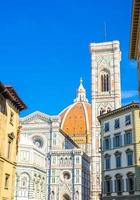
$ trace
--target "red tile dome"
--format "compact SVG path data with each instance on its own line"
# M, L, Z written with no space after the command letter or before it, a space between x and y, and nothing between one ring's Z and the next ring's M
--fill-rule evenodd
M69 106L65 109L59 114L61 118L61 129L73 139L73 140L79 144L84 144L91 143L91 105L88 101L86 97L86 92L83 86L82 81L81 79L80 81L80 85L78 89L77 96L77 97L74 101L74 103Z

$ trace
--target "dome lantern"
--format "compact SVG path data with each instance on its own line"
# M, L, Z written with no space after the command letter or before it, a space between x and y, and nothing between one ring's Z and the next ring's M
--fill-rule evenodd
M78 89L77 92L77 96L75 100L73 101L76 102L88 102L88 99L86 97L86 91L84 87L83 86L83 81L81 77L80 82L80 84Z

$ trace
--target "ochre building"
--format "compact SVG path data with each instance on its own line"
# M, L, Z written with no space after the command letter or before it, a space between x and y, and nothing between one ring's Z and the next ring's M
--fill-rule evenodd
M16 156L18 149L19 129L19 112L27 107L25 105L22 101L18 96L15 90L10 86L7 86L3 85L0 81L0 200L12 200L13 198L14 192L15 178L16 160Z

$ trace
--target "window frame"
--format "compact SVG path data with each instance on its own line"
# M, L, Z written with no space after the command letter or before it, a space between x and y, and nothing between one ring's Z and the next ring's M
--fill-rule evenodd
M120 118L118 118L114 120L114 129L119 129L120 127ZM117 124L117 122L118 122L118 123Z
M127 126L131 125L131 115L129 114L125 116L125 121L125 126ZM130 119L126 119L128 116L129 118ZM126 122L129 121L128 123Z

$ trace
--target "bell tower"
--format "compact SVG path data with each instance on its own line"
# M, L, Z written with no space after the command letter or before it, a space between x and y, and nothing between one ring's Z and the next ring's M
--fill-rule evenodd
M98 200L100 199L101 189L101 166L100 143L100 125L98 121L97 117L102 114L110 111L120 107L121 106L121 102L120 69L120 65L121 55L119 41L111 41L113 42L95 43L91 43L90 45L91 59L91 93L92 115L92 148L91 171L91 177L92 181L91 186L91 199L94 200Z

